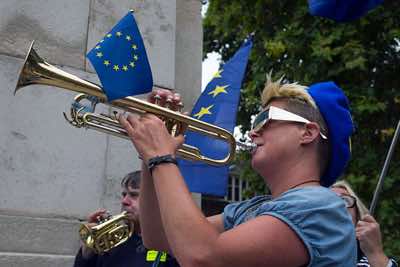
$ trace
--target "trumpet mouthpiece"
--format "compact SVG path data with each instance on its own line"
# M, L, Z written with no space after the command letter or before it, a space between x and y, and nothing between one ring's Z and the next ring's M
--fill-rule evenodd
M257 145L255 143L249 142L245 142L237 141L236 143L239 148L243 150L248 151L251 153L257 148Z

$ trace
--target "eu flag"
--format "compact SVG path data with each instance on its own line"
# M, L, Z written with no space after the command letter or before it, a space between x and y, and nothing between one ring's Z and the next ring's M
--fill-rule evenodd
M358 18L364 15L369 11L377 6L383 2L383 0L308 0L309 8L311 15L324 17L332 19L336 21L341 22L350 21Z
M150 66L143 41L133 15L133 11L130 11L126 16L122 18L114 28L108 33L104 37L87 55L87 57L95 68L108 99L110 101L132 95L147 93L151 91L153 86L153 80Z
M246 41L230 60L216 73L198 99L192 111L191 116L202 121L216 125L232 132L236 123L236 117L240 94L241 85L245 72L252 43L251 39ZM179 161L180 170L191 192L195 192L222 196L226 194L226 190L228 177L228 166L217 167L198 162L194 162L181 159ZM186 134L185 143L199 148L202 154L208 157L221 159L225 157L229 151L229 147L225 142L218 140L196 133L188 131Z

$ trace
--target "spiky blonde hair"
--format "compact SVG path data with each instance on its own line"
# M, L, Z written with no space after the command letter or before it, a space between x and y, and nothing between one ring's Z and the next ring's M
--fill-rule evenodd
M284 76L276 81L272 81L271 73L266 74L266 80L265 87L261 96L262 106L264 107L270 102L274 99L279 98L285 98L296 99L305 102L309 105L318 110L315 102L311 96L306 91L307 87L299 84L297 82L291 83L282 83Z

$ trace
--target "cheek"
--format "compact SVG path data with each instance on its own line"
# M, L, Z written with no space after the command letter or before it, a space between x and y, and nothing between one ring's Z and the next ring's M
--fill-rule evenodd
M251 165L253 169L257 169L258 164L257 153L254 153L251 159Z
M259 146L257 149L253 154L251 160L251 164L253 169L259 172L261 170L267 165L270 160L273 153L270 153L271 149L267 146L269 145L264 144L263 146Z
M132 200L132 207L137 208L138 210L139 206L139 203L137 198L136 200Z
M262 141L262 146L259 146L255 152L252 156L252 164L253 168L257 167L261 167L266 164L266 162L274 161L275 159L284 158L286 154L293 152L287 144L292 142L291 137L291 133L279 130L272 127L265 130L259 137Z

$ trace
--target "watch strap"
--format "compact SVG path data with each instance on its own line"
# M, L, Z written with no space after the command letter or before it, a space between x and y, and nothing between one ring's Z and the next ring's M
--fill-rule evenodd
M149 159L147 164L150 174L151 174L155 167L161 164L168 163L172 163L176 165L177 165L177 160L170 154L166 154L168 155L158 156L154 157Z

